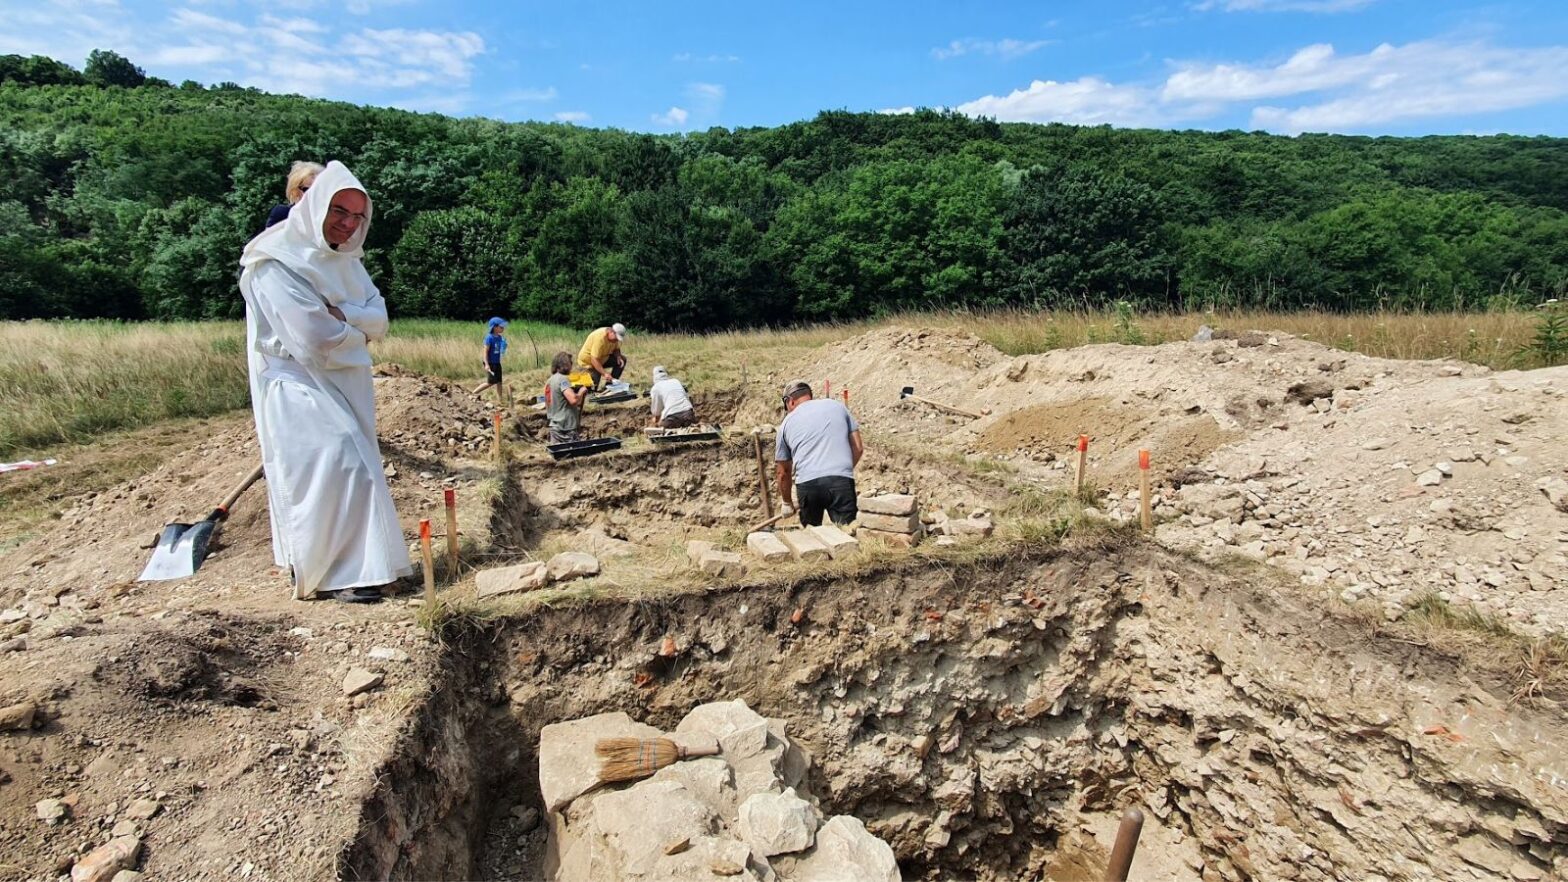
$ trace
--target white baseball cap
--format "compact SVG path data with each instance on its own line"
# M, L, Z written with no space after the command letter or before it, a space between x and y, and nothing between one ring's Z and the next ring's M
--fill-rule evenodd
M620 323L613 323L611 329L619 339L624 339L629 336L624 325Z

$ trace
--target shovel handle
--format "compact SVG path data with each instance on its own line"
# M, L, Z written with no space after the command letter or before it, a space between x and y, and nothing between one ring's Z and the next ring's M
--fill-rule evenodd
M750 532L756 532L773 525L780 521L797 513L797 510L789 510L775 515L755 525L751 528Z
M237 485L236 485L209 517L213 521L227 520L229 510L242 494L263 476L264 466L259 464Z
M910 394L903 397L917 401L947 412L975 419L980 419L982 415L977 413L937 402L917 395Z

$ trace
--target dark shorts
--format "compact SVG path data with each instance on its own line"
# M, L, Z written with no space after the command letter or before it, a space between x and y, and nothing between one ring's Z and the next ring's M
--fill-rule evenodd
M856 487L854 479L840 476L832 476L815 479L796 485L796 494L802 526L816 526L822 523L824 512L830 517L834 524L843 525L853 522L858 514Z
M668 429L689 427L698 423L694 408L664 417L659 423L660 427Z
M575 442L581 439L581 429L561 430L551 427L549 429L549 439L548 443L552 445Z
M500 362L493 362L488 364L487 369L487 379L490 385L498 385L502 383L502 367Z

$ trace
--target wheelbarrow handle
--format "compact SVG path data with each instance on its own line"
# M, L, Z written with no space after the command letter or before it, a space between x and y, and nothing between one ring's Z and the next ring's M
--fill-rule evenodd
M209 520L222 521L227 519L229 510L242 494L264 475L264 465L258 464L224 499L216 509L208 516Z

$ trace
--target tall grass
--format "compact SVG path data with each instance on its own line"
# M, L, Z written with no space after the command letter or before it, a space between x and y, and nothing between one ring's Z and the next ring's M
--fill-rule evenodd
M43 452L52 444L83 441L106 432L182 417L209 415L247 406L248 398L243 353L244 327L238 323L125 324L112 322L0 323L0 458L28 450Z
M1537 316L1523 312L1374 314L1235 312L1137 315L1126 310L1086 311L897 314L863 322L708 334L634 334L628 344L633 379L644 385L651 367L661 363L696 389L726 388L797 362L822 345L879 327L906 325L969 330L1011 356L1094 343L1158 343L1189 338L1200 324L1231 330L1261 329L1297 335L1335 347L1386 358L1457 358L1497 368L1534 367L1544 362L1534 349ZM46 453L50 445L84 442L106 432L139 427L178 417L207 416L247 406L240 322L144 324L102 322L0 323L0 459ZM421 373L480 383L483 329L480 323L427 320L396 320L388 339L373 346L374 357ZM513 321L506 366L519 400L530 398L544 382L552 354L564 350L575 355L585 331L556 325Z

